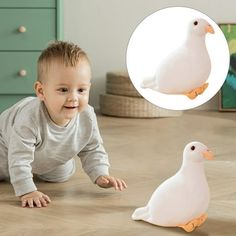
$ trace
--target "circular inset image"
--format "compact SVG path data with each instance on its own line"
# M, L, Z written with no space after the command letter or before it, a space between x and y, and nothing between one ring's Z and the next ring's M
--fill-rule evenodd
M170 7L156 12L144 19L136 28L131 37L128 45L126 58L128 71L130 77L135 87L142 96L150 102L160 107L173 110L184 110L193 108L201 105L209 100L219 91L225 80L229 66L229 51L227 42L223 33L216 23L204 14L196 10L184 7Z

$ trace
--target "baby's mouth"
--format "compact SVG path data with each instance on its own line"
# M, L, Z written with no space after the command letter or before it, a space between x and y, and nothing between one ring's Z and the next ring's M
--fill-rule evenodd
M67 109L72 109L70 110L74 109L77 109L79 107L77 106L63 106Z

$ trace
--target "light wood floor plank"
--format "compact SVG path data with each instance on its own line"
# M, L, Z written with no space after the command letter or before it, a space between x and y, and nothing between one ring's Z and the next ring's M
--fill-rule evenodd
M83 172L79 161L76 174L67 183L47 183L36 180L37 188L50 196L52 201L49 207L40 209L24 209L20 207L18 199L14 195L10 183L0 182L0 235L25 236L58 235L111 236L121 235L128 236L153 236L159 235L172 236L187 235L182 229L172 228L162 228L143 222L136 222L131 220L131 215L135 208L145 205L152 193L161 182L176 172L181 165L183 149L186 143L195 140L200 141L207 145L215 154L215 160L206 162L205 168L211 191L211 199L208 213L209 217L204 225L191 234L195 236L234 236L236 231L236 113L227 113L193 111L185 112L182 117L154 119L127 119L98 116L98 121L106 149L109 154L112 166L111 174L125 179L129 188L123 192L101 189L94 185Z

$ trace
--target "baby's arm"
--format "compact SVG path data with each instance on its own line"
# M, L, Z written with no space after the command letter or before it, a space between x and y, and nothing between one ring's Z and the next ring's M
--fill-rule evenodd
M97 123L96 116L93 110L91 110L91 121L92 131L90 135L90 138L88 142L84 148L80 151L78 155L80 158L82 165L83 168L86 173L90 178L93 183L95 183L95 182L99 176L109 176L109 169L110 165L109 163L107 154L103 146L103 142L101 137L99 131Z
M12 130L11 135L9 140L8 155L8 160L10 179L12 184L15 191L16 196L20 197L22 204L21 202L22 207L28 206L33 207L34 205L38 207L45 206L50 202L50 198L46 195L38 191L33 181L32 169L31 164L34 160L34 156L35 148L37 142L36 140L37 135L32 127L26 126L22 124L18 126L16 124Z
M109 176L109 167L110 167L107 154L103 146L103 142L101 137L100 134L97 123L96 116L94 112L91 113L91 114L93 130L88 143L84 148L79 154L80 159L84 170L88 175L92 181L93 182L99 186L103 188L108 188L113 187L117 190L122 190L128 187L124 181L124 180Z
M33 191L33 192L25 194L20 197L21 201L21 206L24 207L30 206L28 207L33 208L35 206L39 208L48 206L46 205L51 202L50 198L45 194L44 194L41 192L37 191Z

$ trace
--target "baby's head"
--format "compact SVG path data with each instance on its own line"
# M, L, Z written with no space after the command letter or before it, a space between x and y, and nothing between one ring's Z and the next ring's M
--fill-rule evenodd
M60 41L56 41L48 46L45 50L43 50L38 60L38 78L35 84L35 90L38 97L45 105L49 115L53 122L60 126L66 126L70 120L76 116L78 112L82 112L86 107L88 103L90 86L91 72L90 64L86 53L76 45L71 43Z

